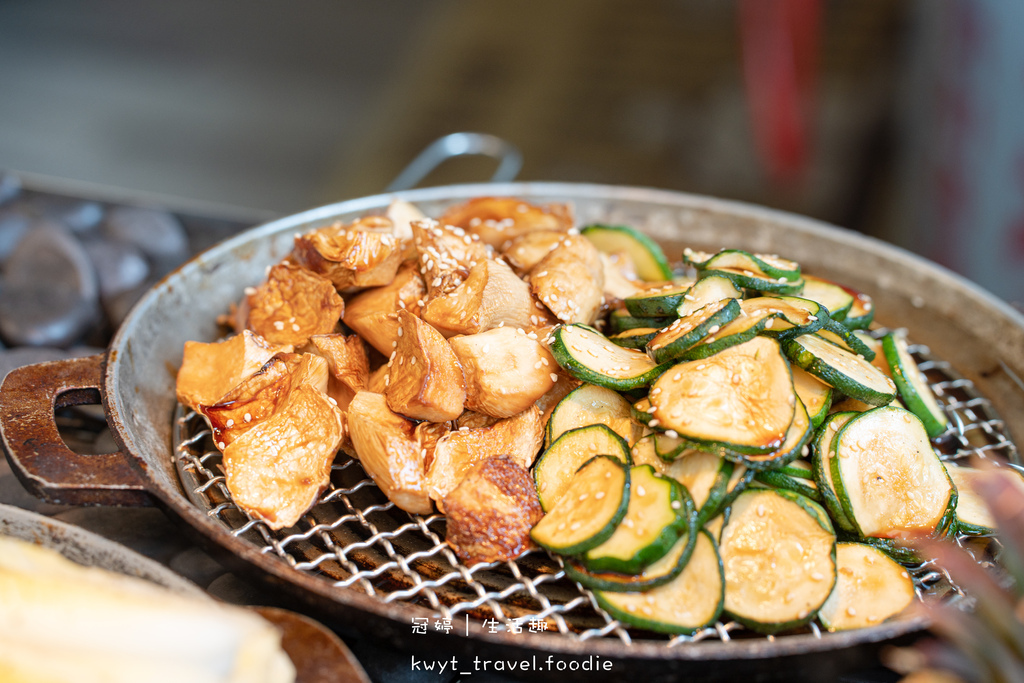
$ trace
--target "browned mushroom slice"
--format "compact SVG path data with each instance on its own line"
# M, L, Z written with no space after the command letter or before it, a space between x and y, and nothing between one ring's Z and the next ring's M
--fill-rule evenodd
M330 469L343 436L342 412L328 400L327 396L313 386L302 384L289 393L286 400L271 417L237 437L224 451L223 462L227 486L235 503L252 517L265 521L270 528L279 529L292 526L313 506L329 481Z
M424 460L424 475L433 458L437 443L452 430L450 422L442 422L438 423L428 422L421 422L416 427L414 431L414 436L421 449L421 454Z
M474 266L467 277L457 288L445 295L429 300L419 314L445 336L452 336L456 334L475 334L504 324L515 328L530 328L539 322L539 313L529 288L507 265L500 261L485 259Z
M387 382L388 374L390 369L387 364L383 364L371 373L367 383L366 390L375 393L384 394L387 386Z
M617 299L622 300L641 292L643 287L636 275L631 260L624 252L609 255L602 253L600 255L603 267L604 283L604 295L607 300Z
M332 333L344 310L344 303L329 280L299 266L283 263L272 267L265 282L248 295L248 328L262 336L273 344L301 346L313 335Z
M449 208L439 219L441 223L462 228L478 236L485 243L500 249L511 240L523 234L538 230L565 232L574 226L571 208L565 204L553 204L545 206L537 206L511 197L479 197Z
M501 327L477 334L451 338L450 344L462 367L466 382L466 407L471 410L502 418L513 416L525 410L551 389L557 379L557 363L544 345L509 327Z
M444 498L444 507L447 518L446 539L463 562L469 565L485 562L506 561L515 559L534 546L528 532L543 516L533 479L527 470L507 455L499 455L485 460L473 466L455 489Z
M425 214L415 205L405 200L396 199L391 202L386 211L386 216L393 224L393 234L411 247L413 242L412 222L422 220L426 218Z
M367 473L388 498L398 507L408 512L428 515L433 508L426 489L425 466L426 448L420 445L415 433L417 424L391 411L384 395L363 391L356 394L349 406L347 414L349 433L360 462Z
M396 312L402 308L418 315L427 292L423 279L415 263L407 262L400 267L393 281L387 285L367 290L350 299L344 312L343 321L373 347L386 356L390 355L394 348L393 344L397 339L398 322Z
M491 456L506 454L526 469L531 466L543 442L543 424L540 412L534 405L516 416L497 421L492 426L474 429L461 428L441 438L434 451L434 457L427 471L427 484L430 495L440 505L446 495L458 484L473 465Z
M177 398L183 404L195 410L202 404L212 404L246 378L259 370L279 349L261 337L247 330L222 342L208 343L185 341L182 365L177 374L176 386Z
M340 290L387 285L392 281L403 258L404 243L393 234L393 224L389 219L377 216L363 218L349 224L337 224L296 236L293 256L296 261L310 270L326 277Z
M530 271L530 282L533 293L564 323L594 324L604 300L604 267L598 250L584 236L572 235L565 238Z
M465 280L473 266L490 258L491 250L477 238L466 233L463 229L451 226L442 225L430 219L411 222L416 248L419 255L419 264L428 292L428 299L445 295L460 286Z
M490 427L502 418L499 418L469 410L466 410L455 422L455 428L460 429L464 427L468 429L476 429Z
M518 273L525 275L560 243L565 236L564 232L544 230L531 232L518 236L510 242L507 248L503 250L502 255Z
M399 326L397 347L391 358L385 394L392 410L412 419L440 422L454 420L462 413L466 395L462 369L450 345L440 333L428 324L405 310L398 310Z
M211 405L201 405L199 409L207 418L211 426L215 444L221 450L246 431L271 418L295 387L306 384L322 392L328 387L328 364L325 359L311 354L278 354L272 358L258 371L243 381Z
M330 375L326 391L328 395L336 400L339 406L344 410L356 392L366 389L369 378L369 364L364 343L358 335L330 334L332 335L317 335L310 338L310 350L326 360L330 371Z

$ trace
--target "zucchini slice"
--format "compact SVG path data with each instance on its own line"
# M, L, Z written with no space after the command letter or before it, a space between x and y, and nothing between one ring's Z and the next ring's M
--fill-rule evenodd
M721 535L720 547L725 573L725 611L742 624L762 633L773 633L808 623L831 593L836 580L835 535L826 512L813 501L792 492L754 487L740 494L729 510Z
M596 591L595 597L602 608L624 624L657 632L691 634L714 623L722 612L725 596L725 582L722 560L714 540L708 532L702 531L695 535L696 542L689 560L679 575L664 585L646 592L620 592Z
M739 269L723 267L699 272L701 277L716 275L729 279L735 286L766 294L799 295L803 287L803 278L797 278L792 280L785 276L774 278L759 270Z
M837 581L832 593L818 612L818 618L829 631L846 630L874 626L903 611L915 599L915 589L913 581L906 569L878 549L862 543L838 543L836 547Z
M808 445L815 433L806 409L800 401L796 400L793 419L787 432L783 444L774 452L761 455L754 454L750 455L726 456L744 463L752 469L757 470L776 468L792 461L802 455L809 453Z
M869 361L873 361L876 356L876 350L853 331L847 328L841 323L829 318L822 329L818 331L817 335L838 346Z
M1018 472L1010 468L1005 468L984 472L948 461L943 464L957 489L958 496L956 505L957 531L969 535L989 535L996 532L996 524L985 502L975 490L973 479L979 475L989 476L996 474L1003 476L1024 492L1024 480Z
M673 321L674 317L637 317L631 316L627 309L621 308L612 311L609 315L609 325L612 333L620 333L630 329L639 328L660 329L665 327Z
M833 320L842 321L848 314L853 304L854 296L847 290L841 286L826 279L804 274L804 288L801 294L803 298L809 299L817 302L826 308Z
M846 395L874 406L883 406L891 402L896 396L896 387L892 380L863 358L837 346L816 335L812 334L791 339L784 343L785 353L795 364Z
M725 299L711 303L691 314L676 320L655 335L647 345L647 351L656 362L661 363L683 357L690 348L710 335L716 334L741 314L741 303L736 299Z
M628 506L630 486L630 469L615 457L598 455L586 462L575 475L557 504L530 531L531 538L540 546L556 554L571 555L582 553L601 544L611 537L625 514Z
M782 355L777 341L765 337L757 337L745 343L732 347L705 359L681 363L665 371L653 385L649 399L662 429L673 430L681 437L707 447L721 448L747 455L770 453L781 447L793 418L796 398L788 362Z
M833 441L830 465L833 483L844 512L859 534L866 537L900 538L917 533L943 534L954 520L957 497L956 488L931 444L922 422L908 410L891 406L878 408L856 415L839 431Z
M607 571L635 574L665 555L675 543L684 529L694 532L696 512L692 499L686 489L673 479L657 474L650 465L632 467L630 474L630 493L627 513L610 537L603 543L589 550L579 559L589 571Z
M869 327L874 317L874 306L871 296L844 286L843 288L853 297L853 302L849 311L842 321L845 326L849 329L865 329Z
M591 458L599 454L612 456L618 459L625 465L631 465L630 450L629 446L621 436L604 424L594 424L569 430L560 435L538 458L534 466L534 477L541 506L544 511L550 511L557 503L580 467Z
M741 304L741 312L739 316L724 326L718 331L705 337L685 352L682 357L683 360L697 360L707 358L727 349L747 342L763 332L770 323L774 322L775 316L767 311L762 311L751 314L744 312Z
M656 449L655 439L657 435L652 433L644 436L635 443L630 450L631 461L634 466L643 465L649 465L657 472L663 474L667 474L670 463L658 456Z
M580 232L601 251L608 254L624 251L631 259L638 275L643 281L657 281L671 279L672 272L662 249L654 240L633 228L626 226L613 226L596 224L582 228Z
M689 491L698 513L696 523L699 528L721 510L726 498L734 471L743 467L714 454L696 450L691 450L675 460L668 468L666 474L682 484Z
M790 464L779 469L759 471L755 473L754 479L773 488L793 491L819 503L823 503L824 499L813 477L810 463L803 460L797 460Z
M742 299L743 295L742 290L738 288L727 278L716 276L710 276L697 281L683 296L683 300L679 305L676 311L677 315L682 318L710 304L726 299Z
M681 283L671 283L663 287L646 290L622 300L631 315L641 317L676 316L676 311L682 301L684 296L693 285L693 281Z
M628 390L646 386L669 366L658 364L643 352L614 345L608 338L590 327L580 324L572 324L559 327L553 332L550 350L557 362L572 376L585 382L616 390Z
M665 555L636 574L623 574L615 572L594 572L587 569L575 559L567 558L564 563L564 569L567 577L591 589L614 592L624 592L645 591L667 583L679 575L689 561L696 542L696 535L685 531Z
M927 379L918 367L908 348L904 329L887 334L882 340L883 351L891 371L892 378L898 390L902 403L922 421L930 438L935 438L947 430L949 422L946 415L931 389Z
M829 415L819 428L812 449L812 468L817 486L824 504L837 528L845 532L854 533L855 529L853 524L847 517L839 500L832 478L831 466L832 452L832 444L836 434L848 422L859 413L853 412L838 412Z
M608 337L608 340L619 346L630 349L645 350L649 342L657 336L662 330L659 328L632 328Z
M818 379L798 366L791 367L795 393L806 408L812 424L816 428L824 421L832 404L833 388Z
M785 278L791 281L801 277L801 268L796 262L773 255L755 254L746 251L735 249L724 249L712 255L687 249L683 251L684 261L698 270L703 271L721 268L730 268L740 270L758 271L773 278Z
M595 424L604 424L630 444L638 438L640 429L630 418L631 405L616 392L606 388L584 383L565 396L554 408L549 418L546 428L546 444L550 445L559 437L568 430Z
M767 314L773 319L767 320L762 333L781 339L786 339L815 332L821 329L830 318L826 309L816 302L804 298L789 296L768 296L748 299L741 303L743 311L749 315Z

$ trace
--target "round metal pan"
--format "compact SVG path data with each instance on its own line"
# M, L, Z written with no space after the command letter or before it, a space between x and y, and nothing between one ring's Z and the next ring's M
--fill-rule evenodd
M231 534L186 498L173 465L172 418L175 408L175 375L186 339L212 341L220 335L215 320L291 248L294 233L384 209L396 195L415 203L432 216L450 204L480 195L512 195L534 202L572 202L580 221L633 225L655 237L675 259L684 247L711 249L726 246L782 254L801 263L805 271L837 280L874 296L879 323L909 328L912 340L930 347L989 398L1013 437L1020 437L1024 423L1024 317L980 288L940 267L887 244L813 220L733 202L651 189L556 183L511 183L437 187L356 199L308 211L261 226L214 247L168 276L142 299L117 333L106 355L31 366L11 373L0 390L0 431L13 468L28 489L49 501L75 504L160 505L217 550L341 625L373 633L405 649L494 657L600 657L613 661L612 678L624 672L667 680L682 674L695 680L730 680L740 675L777 673L788 680L821 680L825 674L864 664L863 656L878 643L922 629L923 621L906 619L848 633L698 642L671 648L652 642L623 643L609 639L573 640L553 634L494 633L410 635L410 618L431 613L418 605L384 601L355 590L339 590L300 572ZM99 456L77 456L63 445L53 423L54 407L101 401L122 452Z

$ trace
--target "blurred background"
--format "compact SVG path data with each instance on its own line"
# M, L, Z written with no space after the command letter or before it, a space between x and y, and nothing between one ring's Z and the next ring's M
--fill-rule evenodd
M103 0L0 0L0 168L189 200L205 210L240 217L280 215L324 203L381 191L430 140L465 129L496 134L516 145L526 158L519 178L653 186L743 200L805 214L891 241L952 267L1012 303L1024 300L1024 46L1017 36L1024 23L1024 4L1018 0L572 0L483 3L466 0L304 0L300 2ZM494 162L461 158L428 177L427 185L489 178Z

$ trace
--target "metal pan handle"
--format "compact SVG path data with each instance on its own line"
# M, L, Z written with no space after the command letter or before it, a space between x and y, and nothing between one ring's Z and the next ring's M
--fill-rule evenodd
M0 442L16 475L30 493L50 503L75 505L144 506L153 504L147 493L145 476L132 464L133 456L124 452L98 455L79 455L68 448L57 431L55 410L73 405L100 404L105 355L98 355L26 366L10 371L0 388Z
M521 168L523 161L522 154L515 146L500 138L489 134L465 132L458 132L447 135L436 140L427 147L400 172L387 188L387 192L409 189L415 186L432 171L450 158L466 155L483 155L499 160L499 164L490 182L507 182L513 180Z

